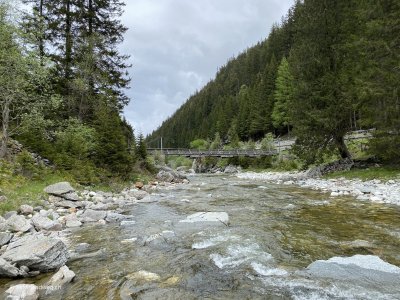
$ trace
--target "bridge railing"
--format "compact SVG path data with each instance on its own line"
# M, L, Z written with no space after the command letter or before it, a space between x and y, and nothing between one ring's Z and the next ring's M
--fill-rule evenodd
M172 148L160 149L151 148L147 150L150 153L161 152L165 155L170 156L175 156L198 157L235 157L240 156L255 157L276 155L278 152L275 150L244 150L240 149L226 150L207 150L185 149L170 149Z

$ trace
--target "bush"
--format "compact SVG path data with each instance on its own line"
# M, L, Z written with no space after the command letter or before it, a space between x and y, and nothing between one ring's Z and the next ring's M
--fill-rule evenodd
M33 179L38 178L43 168L37 164L35 160L29 152L25 150L24 150L18 154L15 159L18 167L19 167L18 173L26 177Z
M292 157L274 157L274 159L272 159L272 166L273 168L278 170L287 171L300 170L302 167L302 165L296 158Z
M380 133L375 135L374 139L370 140L369 145L368 153L375 156L379 159L386 163L390 163L395 164L400 163L400 135L387 135Z
M168 166L174 169L183 166L190 168L191 168L192 164L193 163L191 159L181 156L177 156L179 157L169 158L168 159Z
M201 150L205 150L209 149L209 142L203 139L197 139L191 142L190 143L190 148L193 149Z

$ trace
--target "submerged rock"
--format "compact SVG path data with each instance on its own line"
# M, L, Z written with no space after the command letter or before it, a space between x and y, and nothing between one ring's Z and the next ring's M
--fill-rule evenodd
M334 257L327 260L319 260L310 264L304 272L308 277L327 278L342 281L350 282L359 286L372 287L378 290L384 289L388 294L399 293L398 289L400 282L400 268L394 265L388 263L376 256L370 255L355 255L351 257Z
M47 272L59 268L65 264L69 257L66 245L60 240L47 237L41 234L35 234L26 236L12 243L8 246L6 251L2 256L2 258L12 264L14 264L18 267L25 266L34 271Z
M229 215L225 212L199 212L194 214L190 215L185 219L180 221L182 223L188 223L207 222L218 222L222 223L226 225L229 223Z
M19 284L14 286L13 286L6 290L5 295L6 293L6 299L15 300L35 300L39 298L39 293L38 288L36 285L32 284Z

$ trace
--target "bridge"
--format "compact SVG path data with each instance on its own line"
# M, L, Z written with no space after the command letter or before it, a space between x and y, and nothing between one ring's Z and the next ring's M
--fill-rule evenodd
M259 149L251 150L234 149L232 150L207 150L185 149L178 149L166 148L164 149L152 148L147 149L149 154L163 153L166 156L183 156L192 158L207 157L219 157L223 158L240 157L261 157L277 155L279 151L273 150L257 150Z

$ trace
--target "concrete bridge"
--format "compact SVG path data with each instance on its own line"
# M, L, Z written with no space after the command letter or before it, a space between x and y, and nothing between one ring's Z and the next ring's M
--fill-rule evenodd
M224 158L237 157L261 157L277 155L279 151L273 150L244 150L240 149L226 150L204 150L184 149L180 149L164 148L166 149L149 148L148 151L149 154L154 154L158 152L162 153L166 156L183 156L192 158L207 157L220 157Z

